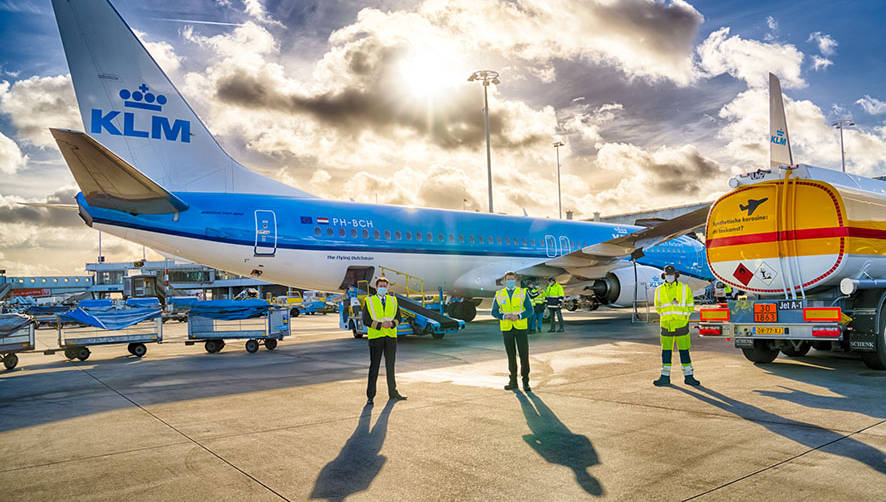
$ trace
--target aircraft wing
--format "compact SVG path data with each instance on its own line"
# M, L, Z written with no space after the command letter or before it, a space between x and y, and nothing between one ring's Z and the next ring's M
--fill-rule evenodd
M605 268L611 263L642 250L683 235L704 226L710 206L706 206L689 213L648 228L585 247L568 254L552 258L544 262L544 266L564 269L573 275L580 277L599 277L600 271Z

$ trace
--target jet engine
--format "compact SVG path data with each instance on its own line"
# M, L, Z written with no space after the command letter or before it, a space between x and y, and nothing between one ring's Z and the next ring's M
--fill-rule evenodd
M632 265L610 271L604 278L593 282L592 290L601 303L619 307L629 307L633 305L635 284L634 271ZM663 281L661 277L662 270L653 267L637 265L637 300L642 303L646 302L653 303L655 290Z

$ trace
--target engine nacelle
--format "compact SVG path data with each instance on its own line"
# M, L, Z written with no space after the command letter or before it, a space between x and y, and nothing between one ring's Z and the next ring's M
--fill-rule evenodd
M596 280L592 287L594 293L602 303L619 307L631 307L634 299L634 271L632 265L609 272L604 279ZM637 270L637 300L642 303L646 302L653 303L655 290L663 281L661 277L662 270L653 267L638 265Z

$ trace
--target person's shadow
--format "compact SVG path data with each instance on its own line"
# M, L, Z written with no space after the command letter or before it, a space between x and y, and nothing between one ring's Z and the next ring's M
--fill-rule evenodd
M378 474L386 461L386 457L379 454L385 440L389 415L396 401L389 400L379 415L375 424L370 431L371 407L365 406L357 427L336 458L323 467L318 476L311 494L311 499L324 499L332 501L342 501L348 496L367 489Z
M577 482L587 493L598 496L605 493L599 481L588 473L589 467L599 464L598 456L590 440L585 436L572 433L539 397L533 393L524 394L518 390L515 394L520 402L525 418L532 434L523 436L524 441L549 463L566 466L574 472Z
M878 472L886 474L886 454L878 449L845 434L832 431L814 424L792 420L764 410L704 387L698 387L698 392L682 387L674 388L704 402L764 427L773 432L814 450L839 442L843 448L839 450L832 448L825 450L829 453L846 457L865 464Z

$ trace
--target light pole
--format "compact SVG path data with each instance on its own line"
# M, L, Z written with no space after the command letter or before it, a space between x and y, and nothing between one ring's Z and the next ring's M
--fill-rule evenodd
M842 171L845 173L846 172L845 165L845 154L843 142L843 129L848 126L850 127L855 125L853 121L849 119L839 119L832 124L832 126L840 130L841 156Z
M561 141L557 141L552 144L556 151L557 167L557 174L558 196L558 202L559 218L562 219L562 202L561 193L560 170L559 151L559 147L566 145Z
M498 85L500 81L498 72L491 70L481 70L473 72L469 77L468 82L481 81L484 89L484 110L487 160L488 188L489 208L489 212L493 214L493 198L492 185L491 162L491 153L489 129L489 117L488 94L487 89L490 83Z

